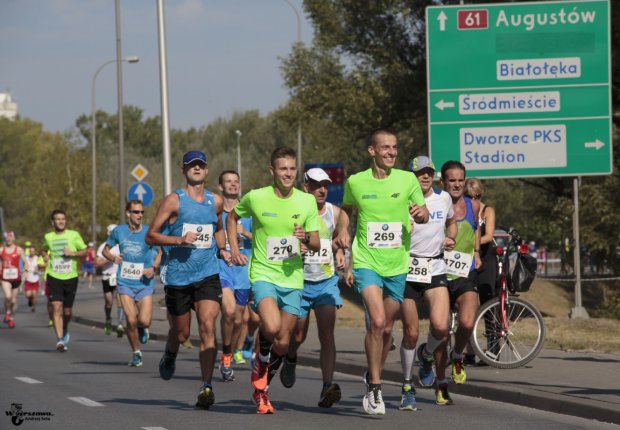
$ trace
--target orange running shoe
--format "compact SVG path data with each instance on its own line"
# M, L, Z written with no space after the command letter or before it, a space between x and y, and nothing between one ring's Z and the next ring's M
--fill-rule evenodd
M269 363L264 363L257 357L255 364L252 371L251 378L251 382L254 389L259 391L263 391L266 389L268 382L268 371Z
M220 373L221 371L223 381L227 382L235 380L234 373L231 363L232 361L232 354L222 354L221 357L219 367Z
M275 411L269 400L268 393L264 391L255 390L252 396L252 399L257 406L257 414L273 414Z

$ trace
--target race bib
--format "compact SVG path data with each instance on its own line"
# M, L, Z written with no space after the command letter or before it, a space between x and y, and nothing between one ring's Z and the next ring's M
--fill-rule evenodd
M61 274L70 273L72 272L72 260L68 258L57 258L52 260L52 268L53 272Z
M187 247L198 248L209 248L212 246L213 236L213 225L211 224L201 225L203 224L189 224L183 223L182 236L184 236L189 232L193 232L197 234L197 238L195 242L190 245L186 245Z
M2 274L3 279L8 281L11 280L17 280L18 278L18 268L4 268Z
M110 286L116 286L117 284L117 277L116 273L112 274L111 274L108 281Z
M410 257L409 262L409 266L407 276L407 281L420 283L430 284L432 277L432 260L434 259L428 258L414 257Z
M312 251L310 249L303 259L306 264L327 264L331 263L333 256L332 248L330 239L320 239L320 248L318 252Z
M402 243L402 224L399 222L367 222L367 244L368 248L399 248Z
M461 252L455 251L444 251L444 260L446 264L447 268L447 273L455 276L462 277L468 277L471 267L473 259L472 255Z
M298 239L292 236L286 237L267 237L267 259L270 261L283 261L294 257L299 254L299 243Z
M123 261L121 264L121 270L120 277L125 279L136 280L140 280L143 274L144 268L144 263L132 263Z

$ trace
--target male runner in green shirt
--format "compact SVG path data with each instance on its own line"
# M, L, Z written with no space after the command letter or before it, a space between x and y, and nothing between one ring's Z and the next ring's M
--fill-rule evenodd
M355 207L358 211L356 235L351 248L355 291L361 294L370 319L365 339L365 346L368 365L368 371L364 376L367 386L362 405L366 413L374 415L384 415L385 409L381 389L381 377L382 365L392 343L391 327L403 301L408 261L411 227L410 214L418 224L428 222L428 212L422 192L415 176L408 172L394 168L397 154L397 136L387 129L377 129L370 134L367 141L369 153L372 159L372 168L351 176L346 182L341 215L337 227L339 246L349 247L348 221Z
M303 288L303 265L300 249L300 242L313 251L320 250L318 211L314 197L295 188L297 174L295 150L285 147L279 147L271 155L270 170L274 181L273 185L251 191L244 196L227 218L227 231L235 231L237 220L243 217L251 217L253 224L252 256L249 267L249 274L255 309L260 317L259 343L260 349L251 377L254 392L253 397L259 414L271 414L275 412L267 394L267 386L277 371L288 348L291 334L300 313ZM229 235L229 242L234 264L243 265L248 262L247 257L240 253L236 235Z
M68 327L72 314L72 309L78 284L77 259L86 255L87 247L79 233L73 230L66 229L66 213L60 209L55 209L51 215L51 220L54 231L47 233L44 238L43 251L46 264L47 281L49 290L49 299L53 307L53 318L55 333L57 338L56 349L61 352L65 352L70 338Z

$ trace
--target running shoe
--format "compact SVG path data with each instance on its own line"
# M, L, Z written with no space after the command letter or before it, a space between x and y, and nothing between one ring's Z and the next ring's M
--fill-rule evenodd
M331 407L335 403L341 400L341 390L338 384L331 383L324 386L321 392L320 400L318 406L323 408L327 408Z
M436 396L436 404L441 405L452 405L453 403L448 391L448 385L447 383L443 383L438 385L435 390Z
M8 324L8 323L10 319L10 313L8 312L6 313L5 313L3 321L4 323Z
M137 367L143 366L142 355L140 352L136 352L134 353L133 353L131 361L128 364L128 366Z
M256 353L252 353L251 360L251 366L253 369L256 363Z
M363 399L363 407L365 412L370 415L385 415L385 405L382 398L382 394L381 389L377 388L373 388L366 393Z
M426 343L422 343L418 348L417 353L417 357L420 363L420 367L418 372L419 382L422 387L432 387L434 383L435 379L435 375L433 369L433 355L427 356L424 353Z
M182 343L182 345L185 349L189 349L193 348L193 346L189 338Z
M369 376L369 372L367 369L362 376L362 379L365 386L365 391L368 392L369 390L369 386L368 382Z
M466 379L466 373L463 364L463 356L458 359L451 359L452 365L452 380L457 384L463 384Z
M255 390L264 391L268 384L268 371L269 363L265 363L261 361L259 357L257 357L252 371L251 378L251 383Z
M247 335L246 337L243 344L242 350L242 354L244 359L248 359L252 358L253 352L254 343L253 339L248 339Z
M62 339L64 344L66 345L69 343L70 339L70 334L67 329L64 329L63 332L63 337Z
M415 389L410 385L403 385L401 392L401 403L399 409L403 411L413 411L417 410L416 404L415 393Z
M159 373L161 378L165 380L170 380L174 374L176 366L175 362L176 360L176 354L171 353L166 350L163 355L160 361L159 366Z
M267 392L263 391L255 390L252 396L252 401L256 404L257 408L257 414L273 414L275 411L269 400Z
M146 344L148 341L150 336L148 328L138 327L139 341L142 344Z
M116 328L117 337L119 338L123 338L122 337L125 332L125 329L123 325L122 324L118 324Z
M13 318L11 318L8 322L8 328L14 328L15 326L15 324Z
M60 352L66 352L67 350L67 348L62 339L62 338L58 340L56 344L56 349Z
M209 384L205 383L200 390L197 399L196 406L202 409L208 410L210 406L214 404L215 398L212 387Z
M292 388L296 381L296 361L290 361L286 353L283 358L282 368L280 372L280 379L283 386L287 388Z
M245 364L246 362L243 356L242 350L236 349L233 355L233 363L236 364Z
M112 328L110 320L106 320L105 324L104 325L104 334L109 336L111 333Z
M222 354L220 360L219 369L222 375L223 382L230 382L235 380L234 373L231 363L232 361L232 354Z

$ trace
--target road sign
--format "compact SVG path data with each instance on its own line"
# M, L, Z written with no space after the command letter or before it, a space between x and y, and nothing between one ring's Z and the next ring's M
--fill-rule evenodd
M460 160L468 170L468 176L487 177L561 176L610 174L612 170L610 24L609 2L605 0L544 2L430 7L426 8L429 150L435 165L440 166L447 160Z
M144 208L145 207L149 206L153 199L154 195L153 189L148 183L144 182L136 182L131 185L128 189L127 195L127 199L130 200L137 199L142 200Z
M145 167L140 164L138 164L132 169L131 174L137 181L143 181L146 176L147 176L149 172Z

